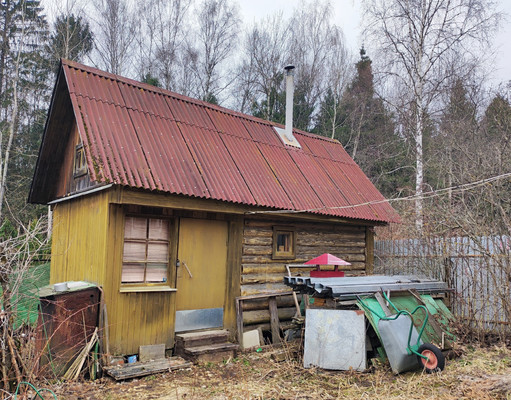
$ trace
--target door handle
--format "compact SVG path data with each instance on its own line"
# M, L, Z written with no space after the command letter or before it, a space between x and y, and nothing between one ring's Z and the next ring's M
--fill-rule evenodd
M186 269L191 279L192 277L193 279L193 276L191 272L186 263L186 262L183 261L181 262L182 264Z

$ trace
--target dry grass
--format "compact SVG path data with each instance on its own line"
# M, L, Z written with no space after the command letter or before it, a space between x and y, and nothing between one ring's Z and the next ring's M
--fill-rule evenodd
M224 363L195 366L187 370L157 375L127 382L116 383L108 379L95 383L87 383L69 385L58 388L59 398L119 400L117 399L157 399L161 400L194 399L379 399L437 399L441 400L462 399L511 399L511 349L505 346L495 346L488 348L473 348L465 345L459 358L448 361L446 368L442 373L431 375L415 372L394 376L387 365L378 365L368 373L328 371L302 368L300 360L295 357L296 349L288 348L285 360L281 362L273 361L272 354L282 351L278 349L268 349L261 353L249 353Z

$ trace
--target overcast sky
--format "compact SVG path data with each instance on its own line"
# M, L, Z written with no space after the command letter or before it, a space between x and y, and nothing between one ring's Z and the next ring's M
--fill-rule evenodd
M360 4L359 0L332 0L332 4L335 12L335 23L343 29L349 47L356 55L362 44L361 30L360 28L362 16ZM506 82L511 80L511 18L511 0L498 0L501 8L508 14L508 18L503 25L502 29L495 39L496 46L498 46L498 50L493 81L494 86L501 82ZM245 22L249 24L266 16L280 10L284 11L284 16L291 16L293 8L300 4L300 0L239 0L242 16Z

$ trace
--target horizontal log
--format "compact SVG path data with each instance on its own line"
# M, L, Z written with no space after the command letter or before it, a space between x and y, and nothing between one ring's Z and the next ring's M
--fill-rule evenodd
M345 271L356 270L365 270L366 266L365 262L352 262L350 266L343 267Z
M252 274L273 273L280 273L284 274L287 273L285 264L278 263L280 264L242 264L242 274Z
M365 253L366 250L364 246L351 247L347 246L297 246L296 251L301 254L318 254L329 253L334 255L351 254L356 254Z
M319 238L308 240L297 240L297 246L300 247L315 248L313 247L328 248L365 248L365 241L357 241L327 240L323 240Z
M297 232L296 238L299 243L303 241L307 242L308 241L321 240L327 242L327 241L344 242L354 241L357 242L365 242L365 234L350 234L342 232L338 232L336 233L332 232L326 233L316 232Z
M250 236L244 236L243 241L243 245L247 245L266 246L272 246L272 236L254 236L256 237Z
M282 260L272 260L271 255L255 255L257 256L251 255L243 255L242 258L242 262L243 264L248 263L254 264L259 263L282 263Z
M243 274L241 278L241 284L254 284L258 283L262 284L269 283L279 283L284 281L285 274L282 273L278 274Z
M272 246L248 246L244 245L243 247L242 254L245 255L269 255L271 256L273 251Z
M278 221L270 219L252 219L246 218L244 222L245 227L263 227L284 226L292 226L298 229L301 227L308 230L327 231L335 231L339 230L354 231L365 231L365 226L343 224L314 222L296 221Z
M360 270L358 271L354 270L352 271L346 271L345 276L348 277L366 276L366 274L365 270Z
M268 230L264 230L248 228L244 228L243 233L244 237L267 237L271 238L273 235L273 231L272 229Z
M296 259L292 260L291 264L302 264L311 259L318 256L316 253L316 255L306 254L305 255L301 254L297 254ZM361 262L365 263L365 255L361 254L359 255L347 255L343 257L344 260L349 262L352 264L355 262ZM269 262L267 261L260 260L259 262L263 263L264 262Z
M242 302L242 308L244 311L259 310L268 310L269 306L269 302L267 298L266 299L261 299L246 300ZM289 308L294 307L294 301L292 295L287 296L276 296L277 306L281 308L285 308L285 307Z
M267 323L270 321L270 310L256 310L252 311L243 311L243 324L246 325L254 324ZM279 320L283 320L290 319L294 316L296 312L296 308L292 307L287 308L278 308L278 314Z
M365 262L365 256L364 254L354 255L353 256L348 254L340 254L341 258L351 263L352 262ZM304 260L309 260L315 257L317 257L317 255L305 254L306 255L300 254L298 256L297 254L297 259Z
M270 332L271 331L271 327L270 323L265 323L263 324L255 324L244 326L243 331L245 332L258 329L260 328L262 331L266 331ZM285 331L285 330L290 329L290 328L295 326L295 324L290 320L292 319L288 319L286 320L282 320L280 321L280 325L281 329Z
M290 293L291 295L292 289L283 283L270 283L266 284L241 284L241 296L245 296L258 294L271 293Z
M245 264L271 263L282 263L282 260L272 260L272 254L262 255L242 255L242 263ZM298 251L295 259L288 262L291 263L302 263L307 261L314 257L310 254L304 254ZM343 255L343 259L349 262L356 261L365 261L365 254L347 254ZM315 257L321 255L316 253Z

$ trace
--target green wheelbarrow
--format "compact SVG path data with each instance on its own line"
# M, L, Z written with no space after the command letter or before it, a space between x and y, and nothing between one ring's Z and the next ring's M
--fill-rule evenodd
M372 313L379 318L378 325L379 335L393 371L396 374L414 369L421 368L428 373L438 372L444 369L445 365L445 357L439 348L430 343L425 343L421 340L424 330L429 318L429 314L425 306L419 304L413 311L403 310L398 310L384 292L383 295L388 303L397 313L390 316L383 316L371 308L357 295L359 302L366 311ZM413 322L413 317L420 309L425 313L425 317L418 333Z

